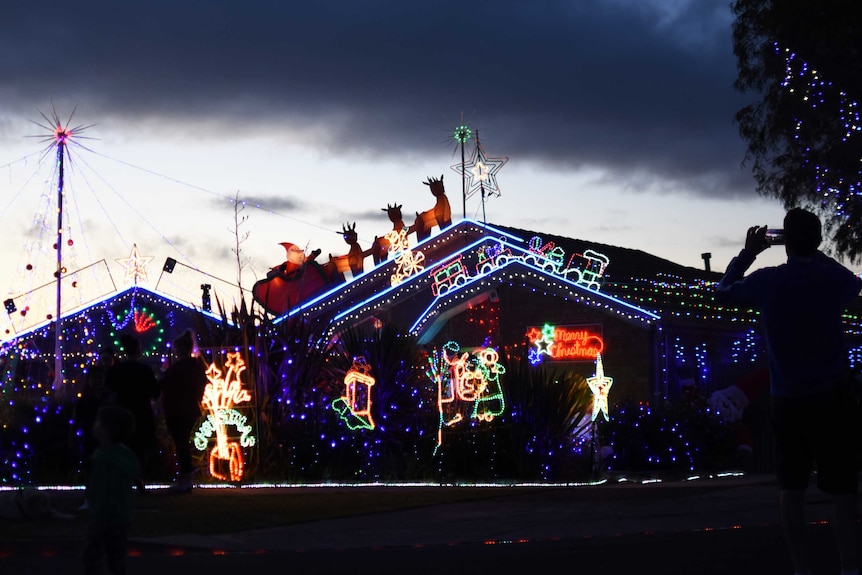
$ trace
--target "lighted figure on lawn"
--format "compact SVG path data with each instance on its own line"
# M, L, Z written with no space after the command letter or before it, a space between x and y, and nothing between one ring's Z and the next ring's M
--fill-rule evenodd
M248 424L248 418L237 410L236 406L250 403L252 398L248 390L244 388L242 378L246 365L240 353L228 353L224 366L226 373L217 367L215 362L209 365L207 372L207 383L201 403L208 412L205 420L194 436L194 444L198 450L205 451L210 443L210 439L215 433L216 441L209 454L209 472L216 479L234 482L241 481L244 475L245 463L242 449L256 445L256 439L252 434L252 426ZM234 427L239 435L238 439L228 433L228 427ZM228 472L223 471L226 465Z
M426 372L437 388L437 400L439 417L438 436L435 453L442 444L442 427L450 427L466 419L476 419L480 421L490 421L504 412L505 404L500 376L505 373L505 368L500 364L497 350L490 348L482 348L472 355L468 352L462 352L458 343L450 341L440 350L434 350L428 359L429 366Z
M375 383L375 379L371 375L371 367L364 356L358 356L353 359L353 364L344 377L345 394L333 401L332 406L342 419L348 426L350 430L363 429L373 430L375 426L371 412L372 400L372 387Z
M337 269L336 263L331 259L326 265L319 265L315 260L320 253L319 249L312 251L307 257L303 250L294 244L287 242L280 243L286 249L286 260L281 264L270 269L265 278L257 281L252 288L253 297L266 311L278 315L284 314L329 286L337 284L344 279Z
M592 410L591 421L595 421L600 413L602 414L605 420L609 421L609 413L608 394L613 384L613 379L605 376L601 354L596 355L596 371L595 376L587 379L587 383L593 394L593 406Z

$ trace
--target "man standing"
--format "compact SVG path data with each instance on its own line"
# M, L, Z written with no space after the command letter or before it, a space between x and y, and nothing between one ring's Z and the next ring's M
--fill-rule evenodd
M173 342L173 350L177 359L166 370L160 381L164 414L167 427L175 445L177 461L180 469L180 476L171 489L184 493L190 492L193 487L193 467L190 443L190 436L195 424L201 416L201 402L207 382L206 368L202 360L193 356L194 340L190 331L186 331Z
M715 300L721 304L752 307L760 310L767 348L770 376L770 415L775 436L777 476L780 487L781 519L797 575L811 574L811 563L806 547L804 498L812 468L816 465L818 489L832 496L834 505L833 525L838 545L842 574L858 574L856 539L857 472L854 401L851 394L842 320L843 310L862 290L862 280L851 272L818 250L821 240L821 223L815 214L799 208L788 210L784 220L784 239L788 262L779 266L759 269L743 277L757 255L769 247L765 227L753 227L748 230L744 248L730 263L716 291Z
M142 475L146 473L149 456L157 447L155 421L151 402L159 397L160 389L154 371L141 360L142 352L140 341L133 336L124 334L120 338L121 345L127 357L108 370L106 376L106 387L115 394L116 404L127 409L134 415L135 421L134 431L128 441L128 445L137 456L142 470ZM139 490L145 490L143 479L139 478L136 485Z

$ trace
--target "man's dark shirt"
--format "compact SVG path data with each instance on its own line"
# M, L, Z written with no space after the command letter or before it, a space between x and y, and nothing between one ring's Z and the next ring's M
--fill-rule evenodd
M844 335L842 316L845 308L862 290L862 280L850 271L819 251L808 257L789 257L786 264L756 270L743 279L745 273L755 260L755 255L745 248L730 263L716 291L715 298L719 304L760 309L765 334L770 371L770 391L773 396L800 396L816 394L832 389L847 379L847 356L843 341Z

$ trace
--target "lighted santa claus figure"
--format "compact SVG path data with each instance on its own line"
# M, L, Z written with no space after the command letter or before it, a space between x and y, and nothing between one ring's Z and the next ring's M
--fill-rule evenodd
M749 372L740 378L737 383L712 393L709 398L710 409L726 424L732 429L737 442L737 456L743 467L751 464L754 448L754 437L749 422L750 418L744 418L750 405L767 396L769 385L769 377L768 368L764 367Z
M340 277L331 261L322 266L315 261L321 250L317 249L306 255L303 249L291 242L280 242L286 252L285 262L272 267L265 277L254 284L252 291L254 299L268 312L278 315L286 313L330 285L339 281Z
M282 273L289 274L301 268L307 259L304 250L295 244L288 242L282 242L278 245L282 245L286 251L286 256L285 261L286 262L272 269L277 269Z

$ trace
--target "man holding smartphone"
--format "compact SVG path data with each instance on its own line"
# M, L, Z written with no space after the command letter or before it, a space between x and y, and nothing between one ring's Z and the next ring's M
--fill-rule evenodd
M806 548L804 498L812 470L817 469L817 488L832 496L834 504L833 526L838 544L841 574L858 574L856 543L857 468L856 459L858 447L854 424L856 403L852 395L842 317L845 307L861 292L862 279L817 249L822 241L820 221L816 215L800 208L792 208L785 216L783 237L787 258L786 264L756 270L747 276L742 277L761 252L780 241L781 235L760 226L749 227L744 248L730 263L716 290L715 299L720 304L749 307L760 310L769 363L770 379L770 414L776 442L776 469L780 490L781 519L797 575L811 573L811 562Z

